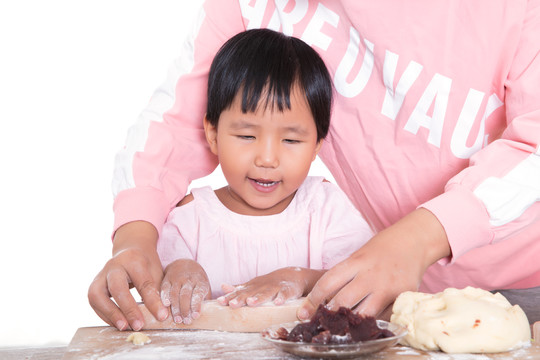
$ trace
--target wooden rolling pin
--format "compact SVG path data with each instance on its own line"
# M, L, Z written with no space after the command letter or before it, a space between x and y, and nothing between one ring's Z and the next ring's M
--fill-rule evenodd
M138 305L144 316L145 325L142 330L173 329L187 329L214 330L234 332L259 332L269 327L269 326L298 320L296 316L297 308L301 305L303 298L292 300L280 306L271 304L266 304L256 307L243 307L234 309L228 306L221 305L214 300L203 301L200 318L193 320L191 325L180 324L173 322L171 314L165 321L158 321L142 303Z
M272 304L262 305L258 307L244 307L233 309L228 306L223 306L219 304L214 300L205 301L202 306L201 317L193 322L189 325L175 323L170 315L165 321L157 321L143 304L138 305L143 314L145 322L144 330L171 329L190 329L213 330L236 332L259 332L272 325L295 321L297 320L296 314L297 308L301 305L303 298L299 299L290 301L281 306L276 306ZM533 338L536 342L540 342L540 320L532 325L532 332Z

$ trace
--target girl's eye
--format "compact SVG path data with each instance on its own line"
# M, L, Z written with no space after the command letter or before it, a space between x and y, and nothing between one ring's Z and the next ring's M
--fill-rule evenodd
M250 135L237 135L238 138L246 140L251 140L255 139L255 137Z
M285 139L283 140L285 143L292 144L296 144L301 142L299 140L289 139Z

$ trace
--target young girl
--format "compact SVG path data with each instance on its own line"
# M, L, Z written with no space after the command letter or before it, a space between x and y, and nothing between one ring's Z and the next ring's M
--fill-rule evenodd
M341 190L320 178L307 176L311 163L315 158L328 131L331 111L332 93L331 79L323 62L315 51L300 40L269 30L248 30L230 39L215 56L209 73L207 113L204 122L204 131L211 150L217 156L228 185L215 191L208 187L195 189L171 211L158 242L158 252L165 271L161 294L164 306L170 306L174 321L188 324L199 315L202 300L211 296L232 307L253 306L269 301L279 304L308 293L324 271L347 257L373 235L368 225Z

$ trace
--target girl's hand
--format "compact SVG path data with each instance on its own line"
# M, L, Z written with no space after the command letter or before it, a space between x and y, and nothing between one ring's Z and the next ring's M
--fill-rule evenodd
M382 231L375 236L365 245L354 253L348 258L335 266L322 276L297 312L298 319L308 319L315 311L319 304L329 300L328 307L334 309L343 306L352 308L358 305L354 311L367 315L377 316L392 304L397 296L405 290L417 291L424 273L428 266L440 259L452 255L444 229L435 216L426 209L421 208L414 211L395 224Z
M218 298L217 301L221 304L236 308L244 306L257 306L266 302L272 301L277 305L281 305L286 301L290 299L296 299L309 292L315 283L323 274L324 270L316 270L294 267L289 267L280 269L265 275L257 277L246 283L237 286L223 285L222 288L227 294Z
M157 320L166 320L169 311L163 305L160 299L158 290L163 274L161 263L156 250L157 232L152 224L142 221L137 221L123 225L116 232L113 244L113 256L105 265L92 282L88 291L88 297L90 304L99 317L110 325L122 330L130 329L139 330L144 326L144 318L137 304L130 291L130 286L136 288L146 306Z
M200 315L202 301L210 297L211 293L211 289L207 275L203 268L195 261L187 259L180 259L173 262L166 267L164 276L161 287L161 297L162 301L165 306L170 306L174 322L189 325L193 319L197 319Z

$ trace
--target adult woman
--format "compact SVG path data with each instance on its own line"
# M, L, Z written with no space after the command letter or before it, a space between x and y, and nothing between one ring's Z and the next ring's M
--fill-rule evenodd
M129 282L136 286L150 310L159 318L168 316L157 291L162 273L154 246L167 212L184 196L189 181L210 173L217 163L205 144L201 121L205 106L204 85L210 61L222 42L248 28L269 27L300 38L315 48L329 67L337 93L329 137L319 154L340 186L379 233L349 258L327 273L316 285L299 315L306 318L318 303L331 298L330 305L358 306L358 311L378 315L404 290L438 291L445 287L470 285L490 289L533 289L540 286L540 242L535 240L540 230L540 149L540 92L536 90L540 79L540 1L489 0L459 3L427 0L414 2L382 1L206 1L195 31L170 79L156 94L133 128L127 146L117 157L114 255L90 287L89 299L96 312L106 321L120 328L140 328L142 319L128 291Z

